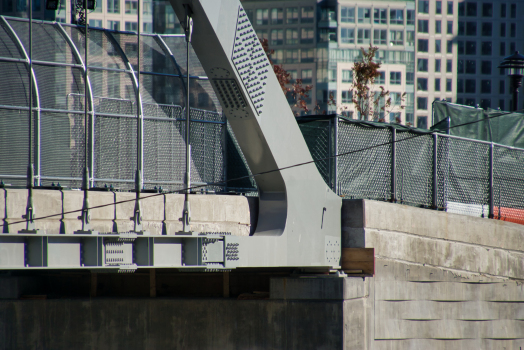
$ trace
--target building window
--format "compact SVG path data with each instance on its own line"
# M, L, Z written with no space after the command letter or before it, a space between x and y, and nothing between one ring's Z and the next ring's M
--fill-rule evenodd
M120 13L119 4L119 0L107 0L107 12L110 13ZM117 21L108 21L108 23L111 22L119 22Z
M296 29L286 29L286 44L290 45L294 45L298 44L298 30Z
M377 24L387 24L387 9L383 9L375 8L374 11L374 23Z
M420 91L427 91L428 89L428 79L426 78L417 78L417 90Z
M417 32L420 33L429 33L429 20L418 20L418 27Z
M452 79L446 79L446 90L447 92L451 92L452 90Z
M442 2L440 1L436 1L436 14L441 14L442 12Z
M425 97L417 97L417 109L422 110L427 110L427 98Z
M447 43L447 53L452 53L453 44L452 40L448 40Z
M414 31L406 31L406 45L409 46L414 46Z
M329 69L328 72L328 82L337 82L337 70L335 69Z
M275 8L271 9L271 24L277 25L279 24L283 24L283 9L281 8Z
M505 43L503 42L500 43L499 54L501 56L505 56Z
M138 28L138 26L137 22L127 22L126 20L125 25L125 31L132 31L136 32Z
M286 11L286 23L289 24L297 24L298 22L298 9L297 7L293 7L291 8L287 8Z
M367 8L358 8L358 23L371 23L371 9Z
M275 29L271 30L270 44L273 45L283 45L284 41L283 33L283 29Z
M285 51L286 61L286 63L298 63L299 61L299 50L297 49L289 49Z
M357 36L357 43L360 44L369 44L370 42L370 30L368 29L358 29Z
M435 24L435 32L436 34L440 34L441 32L441 23L443 22L439 21L436 21Z
M476 104L476 100L473 98L466 98L465 101L465 105L472 106L472 107L476 107L475 104Z
M469 17L476 17L477 15L477 3L475 2L467 2L466 5L466 15Z
M514 53L516 50L516 46L515 42L511 42L510 45L510 53Z
M481 108L486 109L491 108L491 99L482 99L481 98L480 103Z
M462 79L458 79L457 82L457 93L463 93L464 91L464 80Z
M505 82L502 80L500 80L499 83L499 94L505 94Z
M128 14L137 14L138 2L139 1L127 0L125 2L125 13Z
M390 84L393 85L401 85L401 72L390 72Z
M415 23L415 11L413 10L406 10L406 24L409 25L414 25Z
M451 73L452 71L452 60L446 60L446 72Z
M490 75L491 75L492 71L492 68L491 61L482 61L481 64L481 74Z
M464 60L458 60L457 63L457 74L463 74L464 72Z
M353 71L351 70L342 70L342 83L353 83Z
M482 42L481 45L481 54L484 55L491 55L492 53L492 42Z
M273 61L275 64L279 64L283 63L284 59L284 51L281 49L276 49L275 51L274 49L274 53L271 57Z
M481 93L485 93L490 94L491 92L491 80L481 80Z
M426 58L420 58L418 59L417 60L417 72L427 72L428 70L428 59Z
M516 18L517 8L516 9L516 4L514 3L510 5L510 17L512 18Z
M312 49L302 49L301 52L301 62L303 63L307 63L314 62L315 60L315 49L311 48Z
M477 23L475 22L466 22L466 35L469 36L476 36L477 34Z
M465 35L465 22L459 21L458 24L458 35Z
M391 105L400 105L402 101L402 94L399 92L391 92L390 95L391 101Z
M419 0L418 3L418 13L428 14L429 12L429 1L425 0Z
M441 72L441 59L435 59L435 72Z
M447 21L447 34L453 34L453 21Z
M503 3L501 5L500 15L502 18L506 17L506 5L507 4Z
M441 40L435 40L435 53L440 53L441 51Z
M342 28L341 31L341 42L343 43L347 43L354 44L355 42L355 30L352 28Z
M486 22L487 23L482 23L482 28L481 33L482 31L482 36L492 36L492 23Z
M417 128L426 129L427 129L427 117L425 116L418 116L417 119ZM419 108L422 109L427 109L427 107L425 108ZM427 105L427 100L426 102L426 107Z
M115 31L119 31L120 29L120 21L113 21L109 20L108 23L108 29L115 30Z
M397 9L393 9L391 10L390 11L390 24L401 25L405 24L404 23L404 11L402 10Z
M390 45L402 45L404 44L403 39L403 31L401 30L391 30L390 33Z
M476 93L476 80L474 79L466 79L465 82L465 92L468 93Z
M428 49L429 43L427 39L418 39L418 52L428 52Z
M342 7L341 10L341 22L346 23L354 23L355 21L355 9L351 7Z
M259 39L264 40L262 39L267 39L269 42L268 30L266 29L258 29L256 32Z
M458 50L457 50L459 55L463 55L465 52L465 48L464 41L458 41L457 44Z
M313 23L314 21L314 8L313 6L310 6L306 7L302 7L301 10L301 23Z
M406 84L413 85L414 83L414 72L406 72Z
M102 20L94 20L90 19L89 22L89 27L102 28L103 28Z
M301 44L313 44L314 42L314 29L312 28L302 28L301 31Z
M465 16L465 2L461 2L459 3L458 4L458 11L459 17L461 17Z
M453 14L453 1L448 1L447 4L447 14Z
M516 35L516 25L515 23L511 23L510 26L510 37L515 37Z
M387 45L387 30L383 29L385 30L380 29L380 30L375 29L374 31L373 38L373 43L376 45Z
M380 76L376 77L375 82L377 84L385 84L385 72L381 71L378 71L379 75Z
M303 69L301 72L302 81L304 84L308 84L312 83L312 79L313 73L312 69Z
M505 37L506 35L506 25L505 23L501 23L500 26L500 35L501 37Z
M492 3L483 3L482 6L482 16L485 17L492 17L493 11L493 7Z
M466 60L465 63L465 73L468 74L476 74L476 61L474 60Z
M499 102L499 108L502 110L506 109L505 108L505 103L504 99L500 99Z
M436 78L434 84L435 82L434 86L434 90L438 92L441 90L441 80L440 78Z
M269 9L257 9L256 12L256 24L259 25L265 25L269 24Z
M476 55L476 42L474 41L467 41L465 47L465 54L468 55Z
M352 92L350 91L342 91L342 103L347 104L352 103L353 98L352 97Z

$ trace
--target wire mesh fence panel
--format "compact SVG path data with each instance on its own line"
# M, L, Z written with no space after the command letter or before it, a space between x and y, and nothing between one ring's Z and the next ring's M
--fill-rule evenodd
M503 220L524 224L524 150L495 145L494 150L494 217Z
M182 74L186 74L186 64L187 60L186 55L186 43L184 35L161 35L166 44L174 55L175 59L181 70ZM206 74L202 66L191 45L190 46L190 58L189 67L191 76L205 76Z
M397 132L396 137L397 141L395 145L396 149L396 199L401 203L409 204L419 206L429 206L432 204L433 162L433 139L431 134L425 135L415 134L411 132Z
M332 163L330 159L326 159L330 156L331 145L330 147L331 137L331 130L329 121L315 121L313 122L301 123L299 126L313 159L316 160L315 164L324 181L332 188L333 187L330 167Z
M59 182L62 186L67 187L80 188L82 184L81 180L85 163L85 116L82 114L50 113L41 113L41 167L42 185L49 185ZM75 180L67 178L77 178Z
M83 70L79 68L33 65L38 86L41 108L68 110L73 110L84 111L83 103L84 97L84 87Z
M150 114L152 110L150 107L154 105L173 105L179 107L185 105L185 99L184 88L182 82L178 77L141 74L140 77L141 87L140 91L143 105L143 115L157 116L156 113Z
M0 109L0 181L15 186L25 186L27 182L25 178L27 173L27 169L29 162L29 111L16 110ZM22 178L13 178L8 176L24 177Z
M167 55L159 44L157 37L146 35L141 35L141 49L142 53L141 58L141 71L157 73L178 75L179 73L173 62L172 58Z
M234 134L232 129L228 121L227 125L226 144L226 178L228 179L227 186L228 190L233 190L238 189L241 191L257 191L256 183L253 177L250 177L252 173L249 167L241 149L234 135Z
M0 70L2 73L2 80L10 83L0 84L0 105L9 106L29 107L29 71L27 65L23 63L5 62L0 62ZM33 106L36 106L36 98L33 98ZM33 93L33 97L37 96Z
M488 144L461 139L449 138L448 141L447 154L439 154L439 164L443 166L445 206L447 211L467 215L482 217L487 217L489 210L489 160L490 146Z
M59 31L57 26L49 23L33 23L33 28L32 33L33 39L32 50L33 60L73 64L80 64L80 63L73 54L63 35Z
M446 209L447 185L447 177L449 165L449 149L450 145L449 138L438 135L437 148L437 208L442 209Z
M191 125L191 146L192 168L191 178L193 182L215 183L224 181L223 156L223 124L193 122Z
M135 174L137 167L137 119L133 117L113 117L97 116L95 119L95 167L94 171L96 184L101 187L108 182L110 183L113 181L118 184L118 188L125 189L134 189L134 184Z
M146 119L144 121L144 181L147 189L161 186L165 189L171 190L175 190L183 188L185 169L185 143L181 129L182 123L174 119L170 121L166 120Z
M391 144L380 146L379 145L391 142L391 132L387 129L383 129L371 128L341 121L339 122L338 145L338 149L337 154L343 154L349 152L356 152L345 155L338 156L338 194L347 198L364 198L382 200L390 199L391 189ZM372 146L374 148L365 149Z
M16 40L10 31L6 27L2 20L0 23L0 57L19 58L25 58L16 42Z
M103 114L110 114L136 116L137 112L137 106L134 87L129 73L111 71L95 69L91 69L89 74L94 97L94 104L96 113Z

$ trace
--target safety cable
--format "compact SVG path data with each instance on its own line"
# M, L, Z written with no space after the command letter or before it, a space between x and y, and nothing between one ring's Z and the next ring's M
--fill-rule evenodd
M376 148L382 147L388 145L405 141L426 135L431 134L431 132L418 134L401 140L390 141L357 150L350 151L330 156L288 166L261 172L255 174L247 175L219 182L211 183L189 187L177 190L162 192L139 198L142 200L168 194L181 193L204 187L217 186L222 186L229 182L242 180L256 177L262 175L306 165L331 159L357 153ZM520 111L506 112L490 116L486 118L465 123L449 127L449 129L465 126L506 115L521 112ZM89 208L89 210L102 208L114 205L137 201L136 198L116 202L94 206ZM51 218L53 217L75 213L82 212L82 209L81 209L34 218L33 221ZM1 227L8 225L13 225L27 222L28 219L1 225L0 226Z

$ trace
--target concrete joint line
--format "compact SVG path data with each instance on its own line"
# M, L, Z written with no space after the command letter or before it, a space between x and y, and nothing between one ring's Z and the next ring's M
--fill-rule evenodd
M419 266L426 267L437 268L446 271L459 274L460 273L466 273L477 276L484 276L493 278L497 278L505 280L520 281L524 282L524 279L517 278L508 276L496 275L475 271L457 269L446 267L429 264L421 263L416 262L407 260L400 259L396 259L379 255L375 255L375 257L381 259L385 261L399 262L401 263ZM460 276L464 278L470 278L466 277Z
M484 248L488 250L498 250L512 253L523 254L524 256L524 251L517 250L506 248L496 247L473 243L442 238L434 237L399 231L384 230L373 228L364 228L364 230L374 230L381 233L394 234L399 234L419 238L423 238L429 240L436 241L440 241L460 244L477 247Z

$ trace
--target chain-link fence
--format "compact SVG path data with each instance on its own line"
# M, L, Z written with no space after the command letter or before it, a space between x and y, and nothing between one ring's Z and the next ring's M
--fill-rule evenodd
M317 159L333 156L335 171L326 166L327 160L317 161L317 167L328 184L341 196L345 198L382 200L480 217L489 217L524 224L524 150L489 142L464 138L395 125L357 121L333 116L329 118L297 118L313 157ZM337 137L325 137L335 132Z
M186 147L185 133L186 121L186 98L189 93L190 107L191 185L206 185L203 190L256 192L254 181L241 181L232 185L224 184L227 179L249 174L248 167L223 114L217 98L196 56L190 46L190 88L186 92L186 43L183 35L140 35L140 46L136 33L89 29L87 37L88 56L85 55L86 37L84 28L65 24L33 21L31 51L29 47L29 20L0 16L0 69L4 75L0 87L0 185L26 186L28 164L34 164L35 186L81 187L84 168L88 167L90 187L108 187L117 190L134 190L137 170L142 172L142 189L178 190L184 187ZM30 79L33 85L32 109L29 101Z

